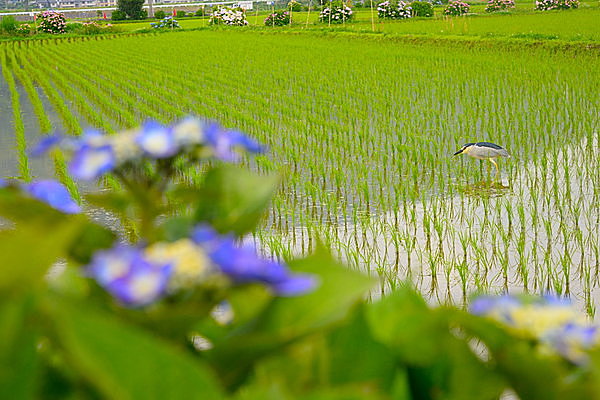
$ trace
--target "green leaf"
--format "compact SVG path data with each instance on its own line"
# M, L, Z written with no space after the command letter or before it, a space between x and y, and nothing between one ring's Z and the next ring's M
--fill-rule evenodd
M31 303L27 297L22 297L17 300L5 301L0 302L0 398L17 400L24 399L33 399L37 388L36 380L38 373L39 362L36 347L37 335L28 322L31 309Z
M253 231L263 216L269 202L277 187L279 180L278 175L262 176L233 165L227 164L209 170L202 186L199 190L199 196L197 200L197 208L194 219L198 221L206 222L210 224L221 233L233 232L240 235Z
M42 283L43 279L51 264L66 255L68 247L73 241L80 227L76 220L71 220L71 223L66 223L55 225L51 232L43 230L36 226L26 226L16 230L4 231L0 232L0 253L2 257L3 268L0 269L0 291L15 292L21 292L28 291L37 285Z
M223 397L209 370L203 363L169 344L152 336L148 333L119 321L115 318L96 310L53 298L46 302L46 312L52 320L56 335L66 356L84 378L107 398L120 399L219 399Z
M406 362L417 365L428 365L438 356L443 349L441 345L441 336L449 333L446 325L429 309L424 301L419 295L409 288L400 288L379 301L369 306L366 311L366 319L375 338L391 348Z
M255 361L275 350L309 334L316 332L344 319L354 304L359 301L374 284L373 280L359 273L350 270L334 261L324 250L318 250L316 254L305 259L292 261L288 264L294 271L315 274L320 280L320 286L312 293L290 298L274 298L258 317L239 327L224 340L216 344L209 355L224 377L225 382L234 387L243 381Z
M454 309L452 316L467 332L481 340L487 347L499 373L503 375L521 399L560 399L565 398L560 394L564 389L564 378L565 372L558 359L543 355L539 351L530 341L513 336L496 322L486 318L474 316Z

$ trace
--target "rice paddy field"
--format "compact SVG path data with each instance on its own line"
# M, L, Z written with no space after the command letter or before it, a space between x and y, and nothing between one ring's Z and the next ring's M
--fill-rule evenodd
M244 162L262 173L281 173L282 183L270 214L254 238L265 252L285 258L310 252L320 240L352 268L381 278L376 297L407 280L434 302L464 304L472 292L503 292L556 293L570 297L593 317L600 302L600 51L593 41L600 33L590 25L582 33L591 43L458 40L432 40L351 32L269 31L226 29L105 37L33 40L0 43L0 145L3 151L0 167L3 176L38 177L57 176L75 192L77 188L64 171L64 161L58 156L51 160L30 159L27 151L43 134L59 129L77 136L90 126L110 132L137 125L149 117L166 123L189 114L204 116L252 135L269 146L269 152ZM497 177L477 160L451 155L465 143L486 140L503 145L513 157L499 161L502 175ZM182 179L198 179L200 170L181 170ZM598 9L591 9L581 20L598 16ZM564 26L558 24L554 34L560 35Z

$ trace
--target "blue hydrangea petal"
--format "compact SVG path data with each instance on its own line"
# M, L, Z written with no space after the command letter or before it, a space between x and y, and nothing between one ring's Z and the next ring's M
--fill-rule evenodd
M53 148L59 146L62 139L62 135L56 134L46 136L32 148L29 152L30 155L34 157L38 157L45 154Z
M149 155L156 158L165 158L173 156L177 153L178 149L172 129L163 126L153 121L150 121L145 123L136 139L137 143L144 152Z
M66 187L54 180L40 180L24 185L23 189L33 197L48 204L52 207L62 212L69 214L75 214L81 212L81 207L74 201Z
M112 170L115 166L115 154L110 146L95 147L87 146L83 146L76 151L68 167L69 171L75 178L88 181L93 180Z
M100 285L104 286L109 284L116 280L124 277L129 274L134 260L138 258L142 257L142 252L138 249L134 247L124 246L120 246L107 250L99 251L95 253L90 264L87 269L88 275L94 278Z
M318 284L318 280L313 275L299 274L293 274L286 279L276 284L271 285L271 287L277 296L298 296L314 290Z

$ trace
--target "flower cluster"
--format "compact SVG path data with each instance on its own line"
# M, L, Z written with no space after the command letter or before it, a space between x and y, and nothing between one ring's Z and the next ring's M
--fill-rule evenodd
M446 15L455 16L460 16L468 13L470 8L469 4L466 3L459 0L455 0L457 1L450 1L444 11L445 16Z
M22 23L24 24L20 24L16 29L16 33L19 34L23 35L27 35L31 34L32 30L32 26L31 25L27 23Z
M352 9L347 5L340 1L336 1L331 3L320 12L319 17L319 21L326 23L331 23L340 24L345 22L351 20L354 16Z
M152 28L159 29L169 28L170 29L175 29L180 28L180 26L177 20L176 20L171 16L167 16L158 22L150 24Z
M71 175L80 180L95 180L104 174L137 162L142 159L161 159L175 157L184 154L191 158L213 157L225 161L234 161L238 159L237 149L256 153L264 150L258 143L238 131L225 130L217 124L209 123L193 117L189 117L170 126L164 126L153 121L146 122L141 128L129 130L113 135L104 135L97 131L87 131L80 137L57 135L51 135L42 140L32 152L33 155L41 155L56 145L73 153L68 168Z
M61 34L66 32L66 20L64 14L53 11L44 11L37 15L36 18L38 22L38 30L45 33L57 34Z
M221 7L214 11L211 16L209 22L212 25L244 26L248 25L248 21L246 20L246 16L243 10L238 8Z
M113 25L109 23L109 24L104 25L99 23L95 21L88 21L90 22L86 22L82 23L81 28L81 32L85 34L98 34L105 33L111 31L113 31Z
M387 0L377 5L378 17L382 19L403 19L412 17L412 8L409 4L402 1L392 0Z
M535 9L543 11L552 10L578 8L579 4L579 0L536 0L535 5L536 3Z
M508 326L518 334L527 338L539 341L543 350L558 353L566 359L576 364L581 364L587 361L586 351L594 347L600 346L600 327L592 324L587 321L585 316L573 309L569 301L551 296L531 299L506 295L497 297L487 296L480 296L471 303L470 312L477 315L488 316Z
M294 274L283 264L259 257L254 247L247 244L237 245L233 237L219 235L209 226L199 226L193 233L192 238L180 239L174 242L160 242L144 247L119 245L109 250L97 252L87 267L88 274L123 305L131 307L139 307L149 305L162 297L176 292L182 289L189 289L207 282L211 277L220 276L225 277L234 284L261 283L269 287L276 296L296 296L314 289L317 282L312 275Z
M265 26L284 26L289 25L290 21L290 13L287 11L276 11L270 14L265 18L264 22Z
M488 12L492 12L506 10L510 9L515 8L515 4L514 0L488 0L488 2L485 11Z

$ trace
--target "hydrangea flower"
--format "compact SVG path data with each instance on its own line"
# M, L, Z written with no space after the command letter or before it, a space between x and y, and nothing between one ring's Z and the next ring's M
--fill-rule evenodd
M165 292L173 271L173 264L166 262L151 262L140 248L125 246L118 246L112 249L96 253L87 269L88 273L106 290L120 302L126 306L139 307L150 304L162 296Z
M318 283L314 276L306 274L294 274L282 263L260 257L253 246L249 244L236 245L234 237L218 235L212 228L205 226L199 226L194 232L192 237L194 241L204 247L212 261L219 267L220 271L226 275L236 283L260 282L266 284L278 296L296 296L313 290Z
M188 153L193 155L208 154L224 161L234 161L239 158L237 150L252 152L262 152L263 148L254 140L239 132L224 129L216 124L209 124L197 118L189 117L171 126L164 126L152 121L145 123L141 128L124 131L114 135L104 135L94 130L87 131L80 137L54 135L45 137L32 151L32 155L42 155L57 145L73 154L68 167L73 176L82 180L94 180L106 173L114 170L125 164L135 162L144 157L155 159L173 157L179 154ZM199 148L209 150L198 153Z
M160 242L151 245L144 250L144 254L147 259L156 263L170 263L173 267L173 272L168 287L171 292L183 288L189 288L201 282L212 273L214 269L211 261L204 250L190 239L185 238L172 242Z
M582 364L588 360L585 351L594 347L600 346L600 328L588 322L585 316L575 310L569 301L552 296L547 296L535 299L519 298L514 296L505 295L501 296L482 296L477 298L471 303L470 312L476 315L486 316L496 320L506 325L516 333L527 338L538 340L544 349L557 353L573 363Z
M74 201L66 187L57 181L51 180L40 180L25 184L22 187L24 191L34 198L46 203L52 207L66 214L73 214L81 212L81 207Z

